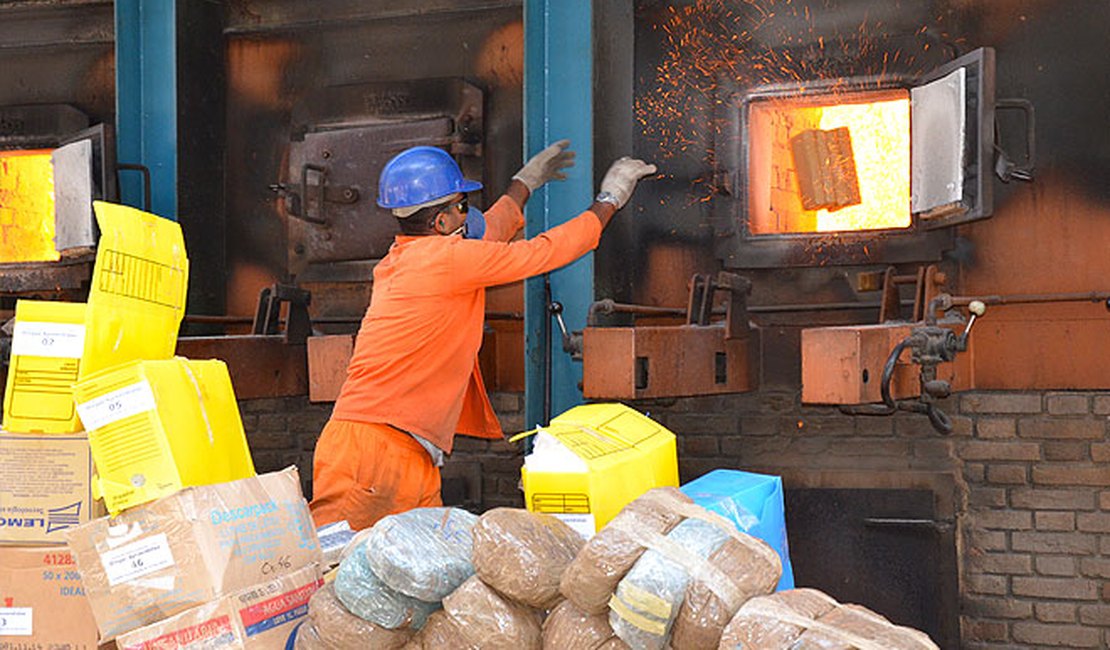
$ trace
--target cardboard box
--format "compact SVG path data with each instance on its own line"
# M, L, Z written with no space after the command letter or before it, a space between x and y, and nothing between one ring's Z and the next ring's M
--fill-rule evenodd
M675 437L669 430L640 413L618 402L577 406L552 419L550 425L539 430L555 439L561 448L553 451L556 456L541 459L539 442L521 470L527 510L552 514L588 538L607 523L626 505L651 488L665 486L679 486Z
M159 622L119 636L116 640L119 650L171 650L201 648L208 650L283 650L294 626L307 615L309 598L323 585L318 565L312 565L294 572L254 586L191 609Z
M320 562L321 550L295 467L282 471L227 483L188 488L171 496L123 512L119 517L97 519L67 532L67 539L79 566L87 594L103 638L107 640L242 589Z
M66 531L103 514L102 506L92 498L90 480L93 466L87 438L84 434L63 435L47 434L16 434L0 432L0 543L17 544L64 544Z
M180 324L185 312L189 267L182 230L178 223L128 206L95 201L93 205L100 232L86 314L85 347L78 378L137 359L167 359L173 356Z
M0 547L0 649L46 648L66 648L70 650L96 650L98 642L97 627L83 589L81 579L72 555L66 547Z
M31 433L71 433L83 430L73 400L73 386L78 377L85 343L86 304L80 303L17 300L11 354L4 398L3 428L7 431Z
M220 360L190 360L178 357L172 359L132 361L88 376L73 386L77 409L86 427L98 475L93 479L94 494L103 498L108 512L114 515L125 509L172 494L185 487L221 483L255 476L255 472L226 363Z

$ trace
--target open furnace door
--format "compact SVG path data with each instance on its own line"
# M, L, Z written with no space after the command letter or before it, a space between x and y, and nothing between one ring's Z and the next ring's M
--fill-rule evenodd
M52 152L51 159L53 168L55 201L54 206L55 219L54 240L56 250L64 257L68 254L88 250L95 246L97 235L92 205L93 200L117 201L116 164L110 126L101 124L63 138L59 147Z
M993 182L995 91L995 54L992 48L980 48L941 67L923 78L921 84L911 89L911 209L923 229L933 229L951 226L987 218L993 213Z

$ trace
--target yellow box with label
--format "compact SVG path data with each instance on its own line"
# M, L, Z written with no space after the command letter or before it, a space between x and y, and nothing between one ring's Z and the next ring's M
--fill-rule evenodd
M552 419L549 425L520 436L538 434L533 453L526 457L522 477L527 510L554 515L588 538L607 523L625 506L651 488L679 485L675 436L663 426L635 410L618 402L577 406Z
M75 387L76 406L88 433L97 475L93 480L94 494L103 499L112 516L125 509L175 493L185 487L226 482L255 476L255 472L226 364L219 360L191 360L179 358L136 361L105 370L79 381Z
M80 303L18 300L16 304L12 349L4 397L3 429L10 432L64 434L78 432L82 429L74 404L73 385L78 380L85 343L86 304Z

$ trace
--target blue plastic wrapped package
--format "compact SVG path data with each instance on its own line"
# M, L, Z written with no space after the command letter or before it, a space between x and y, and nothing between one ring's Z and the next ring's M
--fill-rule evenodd
M795 588L788 547L782 482L780 477L746 472L737 470L718 469L684 485L679 489L697 504L710 511L720 514L734 523L739 530L764 541L778 553L782 562L782 575L777 587L779 591Z
M335 578L334 589L336 596L349 612L362 619L388 629L407 627L418 630L422 627L431 613L440 608L440 602L425 602L393 590L377 577L371 568L365 541L359 541L341 561Z
M472 529L479 517L458 508L436 507L415 509L383 518L372 527L367 538L367 548L371 571L393 590L423 601L439 602L475 573L471 559L473 546Z

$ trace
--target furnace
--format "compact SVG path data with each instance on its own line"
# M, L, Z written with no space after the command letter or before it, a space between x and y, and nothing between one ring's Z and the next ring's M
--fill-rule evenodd
M991 179L994 156L994 53L983 47L921 77L852 77L798 81L743 89L735 79L721 79L715 148L717 167L714 173L720 195L714 205L719 254L728 268L767 268L838 264L924 262L935 261L953 245L952 226L988 217L994 212Z

